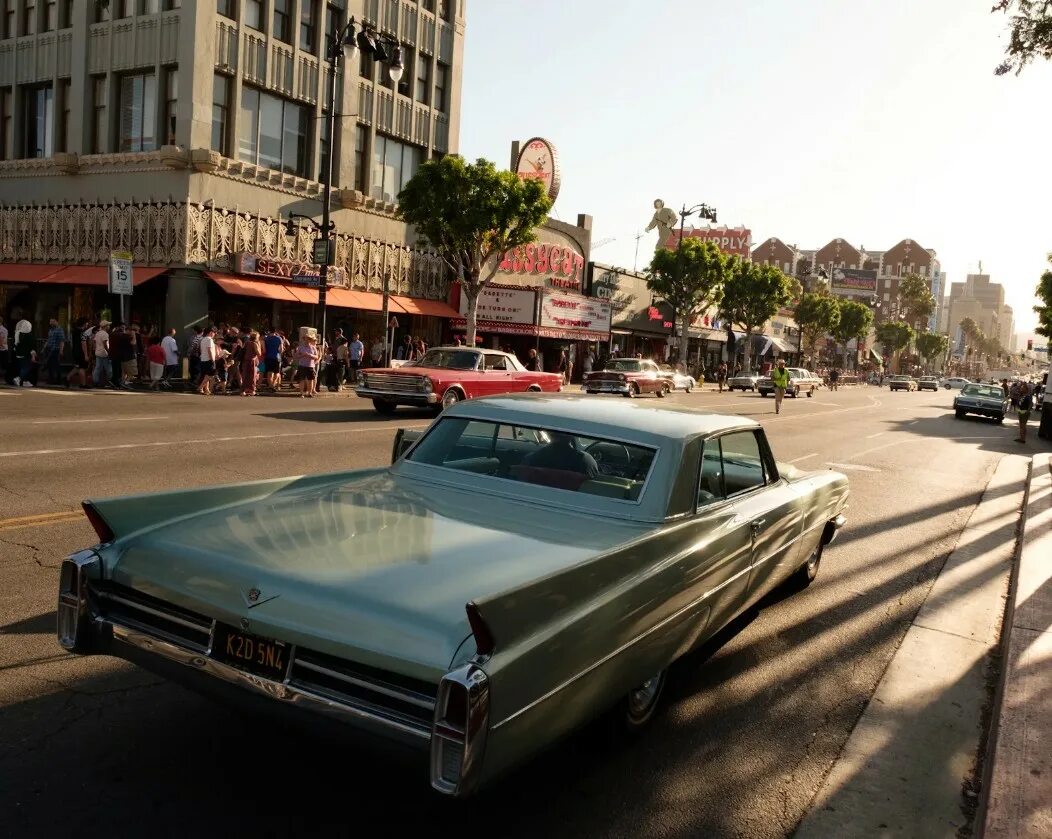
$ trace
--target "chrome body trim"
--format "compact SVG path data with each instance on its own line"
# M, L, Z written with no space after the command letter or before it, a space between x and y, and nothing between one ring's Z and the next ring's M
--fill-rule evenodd
M476 664L470 663L445 675L440 683L431 743L431 785L437 792L458 797L470 795L478 787L489 727L490 696L488 675ZM467 718L462 726L446 718L449 697L453 690L465 691ZM445 750L452 748L455 757L458 745L461 749L458 776L455 780L445 777Z
M165 620L198 632L210 633L212 629L210 622L205 624L197 623L180 617L174 614L163 611L107 591L95 591L96 595L104 600L116 602L136 610L144 612Z
M357 386L356 393L359 397L399 403L429 406L437 404L442 397L434 392L426 393L419 391L378 390L371 387Z
M433 711L435 707L435 701L407 692L391 689L377 683L359 679L303 659L298 658L294 660L294 667L307 669L337 680L420 707L429 711Z

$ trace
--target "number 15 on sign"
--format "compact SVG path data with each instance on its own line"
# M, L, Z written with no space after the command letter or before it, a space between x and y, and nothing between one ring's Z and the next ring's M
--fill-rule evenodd
M132 254L127 252L113 252L111 255L109 276L110 294L129 295L133 294Z

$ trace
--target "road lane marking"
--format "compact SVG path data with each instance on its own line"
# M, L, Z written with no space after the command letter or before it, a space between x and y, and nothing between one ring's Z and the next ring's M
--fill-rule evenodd
M79 393L71 390L59 390L40 387L28 389L31 392L53 395L64 396L75 396Z
M860 464L848 463L841 463L827 462L826 465L833 468L849 471L877 472L881 472L882 470L878 468Z
M85 516L82 510L41 514L5 519L0 519L0 531L64 523L79 520Z
M87 418L56 420L42 420L32 421L32 424L71 424L113 422L148 421L169 419L165 416L146 416L144 417L126 417L104 418Z
M805 455L801 456L788 461L788 463L793 464L813 457L818 456L818 453L812 453Z
M885 432L880 432L870 435L868 435L866 439L874 439L874 438L882 436Z
M99 446L0 452L0 458L62 454L91 453L97 452L205 444L254 440L269 440L301 437L328 436L339 434L351 434L357 432L389 431L394 432L397 428L420 429L428 427L430 423L371 426L366 428L359 427L311 432L274 432L252 435L242 435L184 440L160 441Z

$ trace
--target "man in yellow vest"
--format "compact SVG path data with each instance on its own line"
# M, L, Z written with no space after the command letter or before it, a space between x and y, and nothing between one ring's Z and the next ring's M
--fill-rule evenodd
M790 380L789 373L785 367L785 363L784 359L778 359L777 367L772 370L771 375L772 382L774 386L774 393L776 414L780 413L780 407Z

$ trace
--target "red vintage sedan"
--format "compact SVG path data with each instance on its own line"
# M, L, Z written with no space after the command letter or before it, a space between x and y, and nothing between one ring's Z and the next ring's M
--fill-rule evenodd
M664 397L673 390L671 377L663 373L655 362L647 360L624 358L608 360L604 370L586 374L583 385L586 393L617 393L627 397L634 397L644 393L653 393L660 397Z
M387 415L392 414L399 405L430 407L437 413L464 399L519 392L559 392L562 388L561 374L527 371L514 355L498 351L455 347L433 347L419 360L398 368L372 368L361 371L356 392L359 397L371 399L377 412Z

